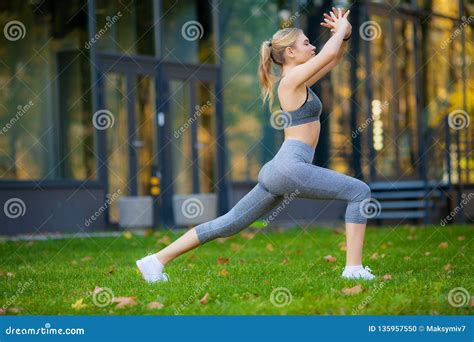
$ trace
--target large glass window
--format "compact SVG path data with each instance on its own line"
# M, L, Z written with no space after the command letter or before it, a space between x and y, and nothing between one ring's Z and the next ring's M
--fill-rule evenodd
M90 119L89 69L84 45L87 40L87 5L85 1L74 0L66 2L45 1L3 2L1 7L0 26L4 29L0 38L2 46L0 50L0 127L0 179L28 180L46 178L69 178L82 179L95 177L94 142Z
M103 51L130 54L155 55L153 9L153 0L96 0L96 34L95 41L99 50ZM90 44L95 42L89 42Z
M282 140L282 131L275 131L270 124L270 114L267 103L263 107L260 95L260 87L257 74L259 60L260 46L263 41L269 39L277 29L282 20L290 26L291 11L286 7L283 12L279 12L276 2L230 1L225 1L220 4L220 12L222 24L224 64L223 68L224 76L224 124L228 150L230 178L235 181L242 180L256 180L259 171L263 162L275 149L275 136ZM276 107L279 102L275 101Z
M161 25L163 32L162 36L163 40L163 59L185 63L200 63L211 64L215 62L215 51L213 38L212 13L213 8L210 1L199 1L195 0L189 1L162 0L162 12ZM224 5L221 1L219 7Z

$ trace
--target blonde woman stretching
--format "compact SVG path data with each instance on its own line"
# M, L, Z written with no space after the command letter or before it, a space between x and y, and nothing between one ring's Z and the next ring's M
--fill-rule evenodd
M370 199L371 191L367 184L355 178L312 164L313 159L320 132L319 116L322 110L322 103L310 87L336 65L343 53L343 40L348 40L351 34L351 26L347 19L350 12L334 8L330 15L325 14L325 23L320 24L330 29L334 34L316 55L315 48L299 28L288 28L277 31L270 40L262 44L259 71L263 101L268 98L271 109L273 101L273 78L271 72L273 62L281 67L281 78L277 89L279 101L282 107L279 121L285 122L284 129L285 139L275 157L265 164L259 172L257 185L236 204L228 213L213 220L198 225L184 234L171 244L157 253L146 256L136 262L145 280L149 282L167 281L168 277L164 270L164 265L186 252L196 247L219 237L228 237L239 232L283 201L288 193L295 193L302 198L343 200L348 203L345 215L345 224L347 244L346 255L346 265L341 277L352 279L363 279L370 280L375 278L369 267L362 267L362 252L367 218L362 207Z

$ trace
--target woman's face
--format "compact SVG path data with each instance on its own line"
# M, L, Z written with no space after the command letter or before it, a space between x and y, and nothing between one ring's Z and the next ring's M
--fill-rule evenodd
M302 32L298 37L294 46L286 50L290 58L288 58L296 63L296 64L300 64L304 63L316 55L316 47L309 43L309 40Z

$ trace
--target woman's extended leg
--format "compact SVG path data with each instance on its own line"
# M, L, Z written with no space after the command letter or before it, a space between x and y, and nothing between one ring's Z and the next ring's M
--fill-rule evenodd
M200 224L187 232L171 244L157 253L156 256L163 265L180 255L200 245L219 237L227 237L235 234L247 227L268 211L277 205L284 199L283 196L274 195L269 192L259 183L248 193L227 213L213 220Z
M186 252L200 245L219 237L227 237L235 234L247 227L253 222L280 203L285 197L270 193L262 184L258 184L248 193L227 213L213 220L198 225L186 233L169 245L155 254L147 256L137 261L137 265L145 279L151 282L164 280L162 272L165 264Z

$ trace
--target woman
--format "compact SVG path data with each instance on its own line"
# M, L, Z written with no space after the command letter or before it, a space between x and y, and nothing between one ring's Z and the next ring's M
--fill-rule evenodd
M325 22L320 24L330 29L334 33L318 54L300 29L294 28L281 29L274 34L271 41L263 42L261 49L261 59L259 69L263 101L269 98L270 110L273 102L273 87L272 62L280 66L282 71L277 91L282 111L279 111L277 121L285 123L284 128L285 140L274 158L263 166L259 173L257 185L236 204L228 213L211 221L200 224L188 231L171 244L157 253L145 257L135 262L147 282L167 281L168 277L163 271L165 264L193 248L219 237L226 237L236 234L283 201L286 194L295 193L304 198L344 200L348 202L345 217L347 246L346 247L346 266L342 274L342 278L371 280L375 278L369 267L363 267L361 263L364 237L367 218L362 207L370 200L370 188L363 181L312 164L313 159L320 132L319 116L322 109L322 104L318 97L309 87L326 74L338 63L344 49L343 42L349 39L352 29L347 19L349 12L334 8L330 15L325 14Z

